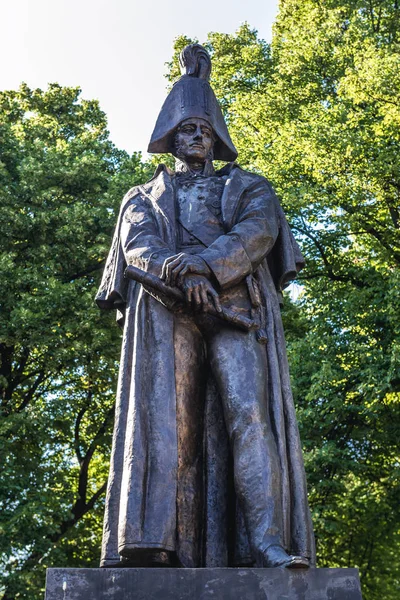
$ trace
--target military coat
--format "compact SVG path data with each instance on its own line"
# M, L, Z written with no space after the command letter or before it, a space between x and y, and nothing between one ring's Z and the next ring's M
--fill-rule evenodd
M126 264L132 264L159 276L165 259L177 252L176 174L161 164L150 181L129 191L122 203L113 241L96 301L100 307L117 309L119 322L123 325L123 338L116 406L116 413L104 525L102 566L115 565L120 553L131 554L136 550L157 549L172 552L176 551L176 503L177 443L173 340L174 314L134 282L123 279ZM245 171L235 164L229 164L218 173L224 180L220 211L223 234L211 241L197 229L191 233L199 238L205 247L200 254L210 267L220 291L228 290L251 275L257 280L263 304L267 337L268 387L269 410L280 463L282 487L281 493L284 522L283 539L288 553L309 557L314 562L315 554L301 446L291 390L279 301L281 291L303 266L303 259L272 187L265 178ZM227 546L225 509L219 504L226 498L229 451L222 448L223 440L215 428L221 428L221 419L214 413L206 421L205 442L209 464L205 464L205 543L207 548L203 566L231 566L233 553ZM246 554L246 531L238 532L237 540L241 540L241 552Z

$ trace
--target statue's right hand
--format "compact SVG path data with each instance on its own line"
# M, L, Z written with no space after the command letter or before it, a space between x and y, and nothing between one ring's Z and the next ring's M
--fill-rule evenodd
M164 262L161 277L167 285L175 286L176 285L180 277L191 274L203 275L208 277L211 273L207 264L200 256L183 253L181 253L168 257Z
M179 285L180 288L185 294L187 302L196 310L202 310L206 312L210 307L213 304L218 312L222 311L218 293L211 284L207 277L200 275L192 275L188 274L180 278Z

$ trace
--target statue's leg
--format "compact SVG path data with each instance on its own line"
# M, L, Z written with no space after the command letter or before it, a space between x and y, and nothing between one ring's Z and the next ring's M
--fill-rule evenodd
M203 337L191 317L180 315L175 318L174 338L176 395L177 409L178 458L177 491L177 550L179 559L183 567L200 567L202 553L201 542L203 507L203 433L205 386L204 355L204 346Z
M261 566L263 553L269 546L282 544L281 534L282 530L281 480L276 446L268 415L267 378L267 361L265 347L257 342L254 334L241 332L225 326L214 334L208 336L208 348L209 358L223 404L225 420L233 453L235 488L244 513L247 528L255 561Z

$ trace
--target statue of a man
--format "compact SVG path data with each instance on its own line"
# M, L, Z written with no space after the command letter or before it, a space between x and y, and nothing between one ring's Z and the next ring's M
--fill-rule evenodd
M216 173L212 159L234 161L237 156L220 108L208 81L212 63L205 49L196 44L184 48L180 58L183 75L173 87L162 108L149 145L149 152L172 153L176 158L175 173L161 164L150 181L129 191L123 201L97 301L101 308L116 308L124 328L113 445L104 524L102 565L208 567L215 566L306 567L314 563L314 545L300 441L291 391L279 303L280 291L300 270L304 262L272 187L264 177L244 171L232 161ZM177 290L185 301L180 304L124 276L125 268L131 265L161 279L165 288ZM227 311L256 325L248 331L223 318Z

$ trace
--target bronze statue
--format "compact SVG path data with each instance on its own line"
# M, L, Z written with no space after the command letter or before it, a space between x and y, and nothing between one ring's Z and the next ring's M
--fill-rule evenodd
M303 266L303 259L272 187L264 177L243 170L233 161L238 157L209 81L211 62L206 50L196 43L183 49L180 59L183 74L169 94L161 110L149 146L149 152L173 154L176 158L175 172L161 164L150 181L129 191L123 201L97 301L100 308L115 308L124 329L112 453L104 525L102 566L170 566L193 567L253 566L264 567L307 567L314 564L315 554L300 441L291 391L280 310L281 291ZM214 171L213 160L231 161L219 171Z

